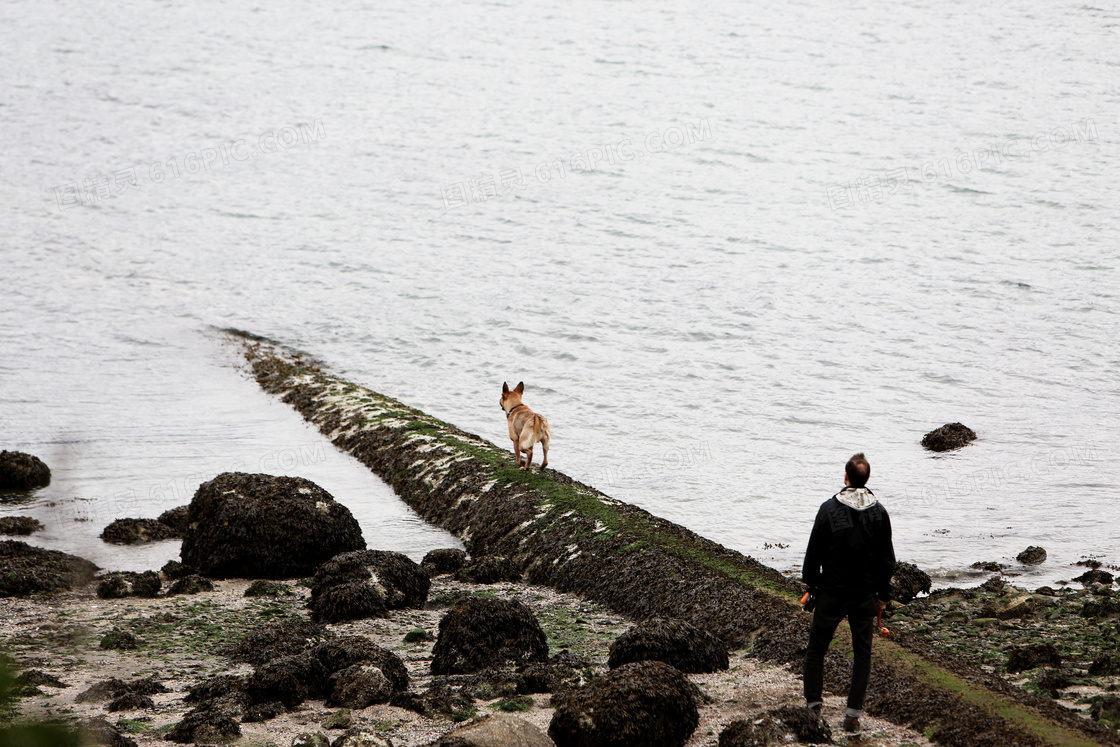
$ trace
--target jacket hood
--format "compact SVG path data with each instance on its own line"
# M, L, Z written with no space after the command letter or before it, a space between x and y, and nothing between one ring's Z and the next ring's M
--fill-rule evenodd
M859 488L847 487L834 496L838 501L858 511L866 510L877 503L877 499L873 493L865 487Z

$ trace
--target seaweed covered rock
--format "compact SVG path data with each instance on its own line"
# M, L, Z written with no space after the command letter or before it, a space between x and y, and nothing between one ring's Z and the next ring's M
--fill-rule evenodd
M368 727L352 727L344 734L331 743L331 747L392 747L392 742L388 739L379 735L372 729Z
M545 634L531 610L521 602L468 595L458 600L440 622L438 637L434 647L431 668L433 674L463 674L476 672L508 662L518 665L534 661L543 662L548 660L548 648Z
M176 535L171 528L155 519L145 518L124 518L115 520L105 527L100 536L103 541L114 544L141 544L150 542L174 539Z
M623 665L592 681L581 689L560 695L548 732L557 747L643 747L647 745L682 747L695 729L699 719L697 705L702 697L697 687L675 668L661 662L646 661Z
M1089 676L1111 676L1120 674L1120 651L1113 653L1104 653L1095 658L1088 669Z
M377 666L366 664L355 664L330 675L327 689L330 694L327 700L327 706L359 709L381 703L388 703L394 694L394 686Z
M710 633L681 620L653 617L643 621L623 633L611 644L608 664L611 669L637 661L661 661L683 672L696 673L708 673L728 669L729 665L727 647L723 642Z
M1001 573L1005 566L993 561L978 561L971 564L969 567L974 570L979 570L988 572Z
M308 698L317 697L323 693L327 678L324 668L316 658L308 653L299 655L279 657L259 666L249 679L247 686L247 692L251 702L256 703L280 702L291 709Z
M193 685L188 688L188 693L184 698L184 702L194 704L218 701L242 706L248 703L248 698L246 693L247 683L247 677L235 675L215 675Z
M41 694L42 691L37 690L39 686L46 686L54 688L64 688L70 686L54 676L35 669L30 669L22 672L15 678L14 685L14 690L20 695L33 689L38 691L32 694Z
M20 516L12 517L0 517L0 535L17 536L26 536L43 529L42 523L32 517Z
M167 592L168 596L181 595L191 595L204 592L212 592L215 588L213 582L209 579L195 574L191 574L182 577L175 581L169 588Z
M1093 720L1107 724L1116 729L1120 729L1120 696L1109 694L1097 696L1092 699L1092 704L1090 708L1090 716Z
M330 640L316 646L312 652L323 666L326 673L330 675L356 665L371 665L377 667L389 681L395 692L406 692L409 686L409 675L404 662L394 653L379 646L369 639L361 636L347 636Z
M189 506L184 505L173 508L163 512L158 518L157 521L166 526L171 530L173 537L182 538L188 527L190 522L189 513Z
M92 685L86 690L76 696L75 701L77 703L111 700L132 691L132 687L128 683L116 678L109 679L100 681Z
M1008 673L1015 673L1041 666L1050 666L1057 667L1061 665L1063 659L1052 643L1040 643L1023 646L1014 646L1010 648L1007 666Z
M153 571L146 571L142 573L128 572L114 572L101 577L96 590L97 596L104 599L115 599L133 596L145 598L153 598L157 596L163 584L158 574Z
M437 549L429 551L422 560L421 566L432 576L454 573L465 565L467 558L466 551L449 547L448 549Z
M313 597L310 603L312 620L316 622L333 623L376 617L388 617L388 612L384 598L374 585L363 582L352 582L326 587Z
M760 713L750 719L734 721L719 734L718 747L768 747L772 745L783 745L795 742L810 744L832 744L831 729L825 720L809 712L805 707L787 706Z
M87 744L94 745L103 745L107 747L137 747L136 742L122 733L105 719L99 717L88 719L79 723L78 729Z
M491 584L503 582L519 582L523 574L520 568L509 558L505 556L486 556L471 561L458 570L455 574L455 579L462 582L481 584Z
M132 710L147 710L152 709L156 706L149 696L135 692L128 692L116 698L109 703L107 707L107 711L112 712Z
M482 718L460 727L442 736L434 743L432 747L554 747L552 740L536 726L518 717L504 713L496 713Z
M179 561L169 560L160 570L161 575L168 580L176 580L196 573L195 569L185 565Z
M223 744L241 735L240 725L222 708L203 705L187 713L165 736L165 740L187 744Z
M937 452L942 452L961 448L977 438L976 433L971 429L958 422L944 425L926 434L922 437L921 445L926 449Z
M241 719L243 723L257 723L264 722L277 717L288 711L283 704L279 702L269 702L265 703L252 704L245 708Z
M375 550L362 550L343 553L333 557L316 570L312 583L312 608L314 609L317 598L331 588L355 583L368 585L377 591L387 609L422 608L425 604L430 586L429 576L420 565L401 553Z
M302 654L332 635L324 626L297 618L278 622L267 623L254 628L239 641L222 649L220 653L236 662L246 662L258 667L275 658Z
M29 490L49 485L51 478L51 472L45 463L35 456L21 452L4 450L0 452L0 490Z
M573 667L563 664L533 662L522 666L517 673L520 679L517 690L517 694L554 693L569 689L575 689L585 684L584 676Z
M99 569L96 565L85 559L57 551L34 547L17 540L2 540L0 544L0 596L23 596L37 592L53 592L64 591L88 583Z
M331 495L313 482L302 478L240 473L223 473L198 488L189 506L189 524L183 536L181 560L207 576L219 578L233 577L282 579L310 575L321 564L340 553L363 549L365 545L359 525L347 508L335 501Z
M1114 579L1113 575L1109 572L1097 569L1093 569L1088 571L1073 579L1075 581L1087 586L1091 584L1100 584L1108 586L1113 583Z
M1038 565L1046 561L1047 555L1045 548L1035 546L1030 546L1016 556L1017 561L1026 565Z
M409 692L397 693L391 700L391 706L407 709L429 718L448 719L455 721L462 721L474 714L474 698L461 688L456 692L444 678L434 678L423 693Z
M891 583L895 599L901 603L906 604L910 602L922 593L928 594L931 589L931 577L912 563L900 562L896 564Z
M1082 617L1088 618L1109 617L1113 615L1120 614L1120 602L1106 597L1095 601L1088 601L1083 604L1079 614Z
M294 737L290 747L330 747L330 741L328 737L321 732L305 732Z

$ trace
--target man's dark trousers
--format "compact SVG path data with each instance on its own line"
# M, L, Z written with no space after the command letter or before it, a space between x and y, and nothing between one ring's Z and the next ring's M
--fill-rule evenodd
M870 676L872 642L878 605L877 598L873 592L851 597L822 591L817 596L812 625L805 657L803 682L806 702L812 704L822 701L823 683L823 660L839 623L846 615L851 630L854 653L854 661L846 715L860 717L862 713L863 704Z

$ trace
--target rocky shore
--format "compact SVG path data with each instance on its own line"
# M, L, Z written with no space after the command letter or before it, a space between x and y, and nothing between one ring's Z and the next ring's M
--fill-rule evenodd
M298 580L274 582L268 596L245 596L254 582L242 578L214 582L214 591L152 598L101 599L95 595L96 584L50 596L0 598L0 637L21 670L38 672L35 681L51 683L31 686L18 702L21 717L47 717L78 721L102 718L138 746L168 745L167 736L194 707L190 690L218 675L250 676L254 665L229 655L264 625L298 621L309 624L310 587ZM491 713L511 713L546 732L554 713L549 692L528 695L471 687L461 675L433 675L430 671L439 623L455 600L467 594L520 601L530 609L546 633L549 655L587 663L576 675L589 681L606 675L611 643L633 624L596 604L543 587L516 583L472 584L441 576L434 578L425 608L394 611L388 616L324 625L323 640L362 635L401 658L407 668L411 692L427 694L444 682L457 697L450 712L427 715L388 703L348 709L328 705L323 698L308 699L264 722L238 721L239 737L212 742L242 745L288 747L301 735L323 733L332 742L357 726L403 747L428 744L470 720ZM801 706L800 679L782 667L761 663L744 648L730 652L728 670L687 675L703 695L698 724L687 745L715 745L727 725L781 706ZM837 744L913 747L931 744L921 733L874 718L865 719L865 733L845 738L839 727L844 703L838 696L827 698L827 714ZM102 641L114 631L130 633L135 640L124 648L103 648ZM112 682L136 686L137 697L120 701Z

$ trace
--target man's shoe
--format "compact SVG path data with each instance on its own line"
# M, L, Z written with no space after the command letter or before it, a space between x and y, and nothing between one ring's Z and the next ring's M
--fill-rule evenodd
M818 718L822 718L823 712L823 705L819 703L814 705L807 708L810 713L814 716Z
M860 721L858 717L849 716L845 716L843 723L843 730L847 732L860 732Z

